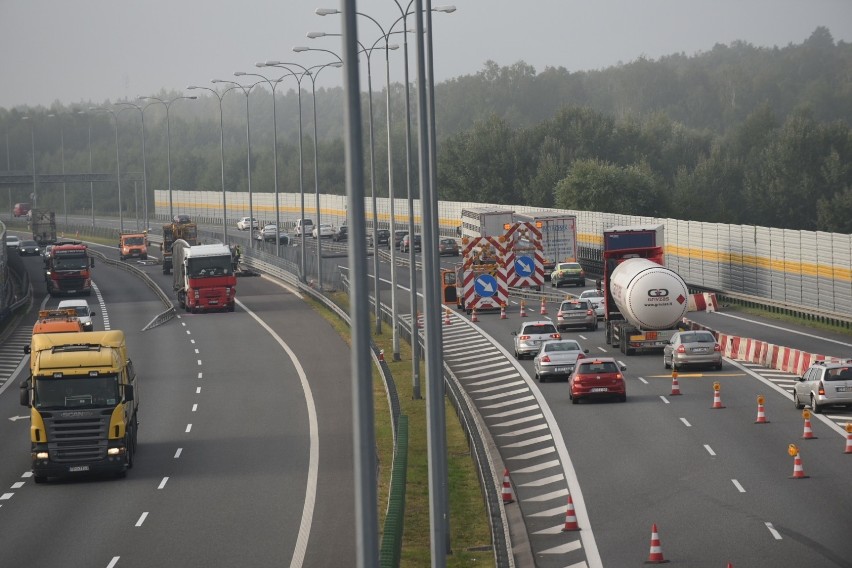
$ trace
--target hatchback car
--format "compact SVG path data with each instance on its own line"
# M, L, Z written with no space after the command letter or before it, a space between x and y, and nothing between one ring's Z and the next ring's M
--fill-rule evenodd
M87 302L81 299L70 299L60 301L57 310L74 309L77 317L83 327L84 331L93 331L93 316L98 315L93 311L91 310Z
M575 262L566 262L562 263L558 263L551 275L551 285L557 288L567 284L572 284L576 286L585 286L585 271L579 263Z
M17 249L20 245L21 241L19 237L15 235L8 235L7 233L6 240L6 247Z
M623 374L627 367L620 364L613 358L608 357L604 358L584 358L577 363L569 379L569 397L574 405L583 399L614 397L621 402L625 402L627 398L626 386Z
M39 255L41 250L37 242L33 240L25 240L20 242L18 249L19 254L22 256L30 255L35 256Z
M797 378L793 388L793 400L796 408L801 409L806 404L810 404L812 411L817 414L821 413L826 406L839 405L852 406L852 359L842 363L831 363L821 362L810 366L801 378Z
M417 234L414 235L412 240L407 233L403 238L399 246L400 252L408 252L412 247L415 252L421 252L422 248L422 240L421 235Z
M544 341L561 339L561 336L553 323L546 320L524 322L518 331L513 331L514 341L514 355L516 359L520 359L525 356L533 356L538 352L541 345Z
M585 299L573 299L562 302L557 313L557 328L560 332L571 328L575 328L579 327L594 331L598 329L598 320L593 307L590 301Z
M178 214L173 217L173 222L179 224L191 223L191 219L189 215L185 214Z
M604 303L605 299L602 290L592 289L590 290L586 290L580 293L579 298L590 301L598 319L603 319L605 315Z
M244 230L257 229L259 226L259 221L255 218L246 217L242 217L237 221L236 225L238 230Z
M348 227L345 225L339 227L331 239L336 242L342 242L348 240Z
M390 231L386 229L378 229L375 234L379 246L383 245L390 248L389 244L390 240ZM373 246L374 235L372 230L368 230L367 237L368 246Z
M722 357L721 348L712 332L704 330L692 330L675 333L669 343L664 346L663 353L664 368L678 369L687 366L710 366L718 370L722 369Z
M268 224L263 227L263 229L257 233L256 238L257 240L261 240L265 242L275 242L276 234L278 235L279 243L282 244L289 244L289 235L283 230L279 231L276 224Z
M393 237L393 246L398 249L399 249L402 241L404 237L408 234L408 230L395 230Z
M459 256L460 252L459 246L456 240L452 238L441 238L439 241L439 255Z
M312 229L312 236L314 239L319 238L332 238L335 234L333 227L329 224L321 223Z
M534 359L535 378L540 382L545 382L552 378L567 378L573 371L578 360L582 359L589 353L589 349L583 349L576 340L553 340L542 343L540 348Z

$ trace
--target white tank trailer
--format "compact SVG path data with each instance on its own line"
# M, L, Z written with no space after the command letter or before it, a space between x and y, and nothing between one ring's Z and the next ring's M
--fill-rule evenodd
M660 350L670 339L676 330L677 325L687 313L689 291L683 279L675 272L650 260L642 258L631 258L622 262L613 270L608 283L613 300L625 322L610 321L613 344L619 346L622 352L629 355L638 350Z

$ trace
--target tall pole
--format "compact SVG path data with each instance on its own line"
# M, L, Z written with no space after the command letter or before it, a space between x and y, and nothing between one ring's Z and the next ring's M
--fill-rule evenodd
M63 196L64 218L64 223L67 228L68 222L67 197L67 183L65 179L64 141L64 131L61 117L56 114L52 113L47 115L48 117L57 119L59 124L61 151L61 170L63 177Z
M385 33L386 79L386 120L387 142L388 178L388 194L390 205L390 221L391 243L396 228L395 215L395 196L393 174L393 159L391 133L391 94L388 35ZM392 333L392 357L394 361L400 361L399 321L397 307L397 279L396 256L396 246L390 246L391 276ZM411 248L413 253L414 233L410 233Z
M135 108L140 112L141 124L141 142L143 165L143 200L144 230L147 231L150 229L148 205L147 163L146 152L146 139L145 132L144 111L150 105L156 103L151 103L143 108L133 103L127 102L121 102L117 105ZM138 204L137 206L137 231L138 229Z
M368 320L369 306L367 292L366 271L362 270L366 263L366 231L360 222L353 222L348 264L353 268L351 284L352 305L351 314L353 332L351 356L352 368L354 455L357 568L371 568L379 565L378 548L378 521L376 508L377 490L376 486L375 437L371 363L369 355L370 337ZM360 89L357 58L356 0L340 0L344 8L343 47L345 107L347 206L354 220L364 219L364 204Z
M37 194L36 171L36 164L34 144L34 121L32 117L28 116L25 116L21 119L29 121L31 128L31 143L32 157L33 179L32 206L34 209L38 207L37 200Z
M89 159L90 188L91 206L91 218L92 228L96 227L95 226L94 193L92 176L93 172L93 158L91 140L91 114L87 113L84 111L77 111L78 114L86 114L88 119L88 137Z
M113 110L100 107L90 107L90 111L98 111L107 112L111 114L114 120L115 140L115 144L117 167L118 206L119 216L120 232L124 232L123 219L123 207L121 191L121 183L120 162L119 153L118 130L118 116Z

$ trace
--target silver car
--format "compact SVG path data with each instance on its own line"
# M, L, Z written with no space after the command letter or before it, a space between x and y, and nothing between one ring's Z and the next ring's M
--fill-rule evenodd
M532 321L523 323L519 331L513 331L514 341L514 355L516 359L520 359L525 356L534 356L538 351L541 344L545 341L555 339L562 339L554 324L551 321L543 320L541 321Z
M604 304L605 300L602 290L592 289L590 290L586 290L580 293L579 298L590 301L598 319L603 319L605 316Z
M832 363L820 362L809 367L803 376L797 379L792 392L795 406L799 409L803 408L805 404L810 404L814 413L821 413L823 407L833 405L852 405L852 359L842 363Z
M535 378L540 382L546 382L552 378L567 378L573 371L578 359L582 359L584 355L589 353L589 349L583 349L576 340L553 340L543 342L534 359Z
M561 304L557 316L557 328L559 332L564 331L570 328L581 327L593 331L598 329L598 318L590 301L585 299L564 300Z
M722 369L722 357L721 348L714 335L709 331L703 330L680 331L673 335L669 343L664 346L663 353L663 362L666 369L679 369L688 365L702 366L710 366L717 370Z

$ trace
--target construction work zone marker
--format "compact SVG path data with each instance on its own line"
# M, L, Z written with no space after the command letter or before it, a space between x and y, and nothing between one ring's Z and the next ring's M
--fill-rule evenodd
M650 551L648 559L645 563L648 564L657 564L666 563L669 561L664 559L662 552L660 540L658 532L657 525L653 523L650 545Z
M680 390L678 379L678 374L677 370L673 369L671 374L672 382L672 387L670 395L673 396L682 394Z
M540 315L545 315L547 314L547 310L545 300L544 298L541 299L540 308Z
M506 306L505 304L501 304L500 309L500 319L508 319L508 317L506 311Z
M521 300L520 305L520 310L519 317L527 317L527 314L525 306L525 300Z
M802 413L804 420L804 427L803 432L802 439L816 439L817 437L813 433L810 420L811 416L811 412L806 408Z
M848 454L852 454L852 423L847 422L845 427L846 433L847 431L845 449L844 453Z
M569 493L567 500L567 506L565 522L561 532L568 532L581 530L578 523L572 498Z
M794 457L794 468L793 475L789 478L794 479L802 479L810 477L805 475L803 469L802 461L797 447L795 444L790 444L788 447L788 454Z
M445 311L445 317L444 324L448 326L452 324L452 321L450 317L450 310L448 309L446 310Z
M476 308L472 308L471 313L471 317L470 321L475 323L479 321L478 318L476 310Z
M502 492L502 500L503 504L510 504L515 502L514 495L511 485L508 468L505 468L504 470Z
M713 385L714 392L714 396L713 405L710 407L713 409L722 409L726 407L721 404L720 392L721 386L719 382L714 382Z
M757 412L757 416L755 424L762 424L769 423L765 416L764 403L765 399L763 395L759 395L757 398L757 405L758 403Z

